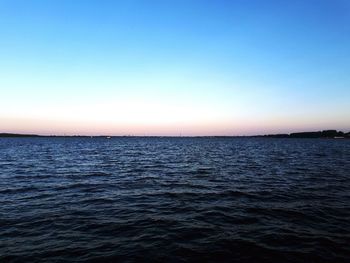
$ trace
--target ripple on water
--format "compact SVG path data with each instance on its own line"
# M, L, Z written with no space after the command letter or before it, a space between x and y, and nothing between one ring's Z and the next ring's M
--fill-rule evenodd
M350 177L350 141L346 140L195 138L114 138L109 140L84 138L0 138L0 262L244 262L350 262Z

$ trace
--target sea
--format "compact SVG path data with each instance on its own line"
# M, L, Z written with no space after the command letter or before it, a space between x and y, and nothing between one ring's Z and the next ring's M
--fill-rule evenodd
M350 262L350 140L342 139L243 138L136 137L88 138L39 138L0 138L0 262L216 262Z

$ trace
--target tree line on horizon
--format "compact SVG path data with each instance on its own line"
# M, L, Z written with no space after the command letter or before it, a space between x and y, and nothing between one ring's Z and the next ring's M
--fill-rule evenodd
M286 134L276 134L262 135L262 137L267 137L286 138L350 138L350 132L345 133L341 131L333 130L322 130L324 131L308 132L301 132Z

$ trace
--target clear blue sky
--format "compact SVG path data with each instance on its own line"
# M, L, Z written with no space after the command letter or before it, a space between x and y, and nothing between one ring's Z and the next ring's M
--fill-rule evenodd
M202 135L228 135L288 132L327 129L350 130L350 1L345 0L255 1L192 1L188 0L160 1L77 1L57 1L0 0L0 132L29 132L48 134L69 134Z

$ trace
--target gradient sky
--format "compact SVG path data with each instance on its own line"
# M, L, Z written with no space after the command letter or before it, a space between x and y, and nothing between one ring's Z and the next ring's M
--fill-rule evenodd
M60 0L54 1L0 0L0 132L10 132L52 134L170 135L236 135L289 132L328 129L350 131L350 0L240 1L205 0L197 1L184 0L162 1L96 1Z

